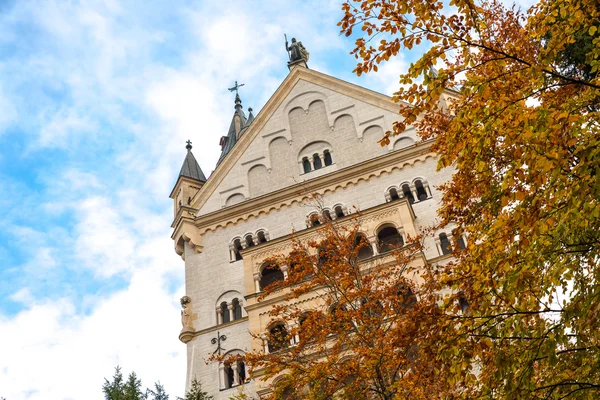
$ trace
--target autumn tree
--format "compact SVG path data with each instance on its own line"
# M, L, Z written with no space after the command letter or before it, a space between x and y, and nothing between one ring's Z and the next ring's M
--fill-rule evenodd
M453 179L443 186L442 225L452 222L469 235L471 246L439 275L439 283L451 289L439 312L445 316L454 305L455 293L461 293L470 312L452 319L454 329L435 350L437 359L457 373L448 378L464 387L460 395L466 398L573 398L590 399L600 397L599 347L600 275L600 152L599 105L600 7L597 1L565 0L541 0L525 12L497 1L454 0L450 2L414 0L386 1L349 1L343 4L344 16L339 25L346 36L356 35L357 74L376 72L380 65L403 52L418 48L425 52L399 77L401 86L392 98L399 103L399 119L382 140L383 145L410 126L416 127L422 139L434 139L434 149L439 155L439 168L455 168Z
M443 331L430 329L438 318L439 287L436 279L423 278L437 269L425 266L422 254L423 236L414 237L403 243L399 237L386 244L390 250L375 257L367 240L360 234L361 216L358 212L352 217L339 221L327 221L312 240L304 242L292 235L292 252L267 261L273 266L288 265L288 279L275 282L265 288L258 301L267 301L280 296L269 312L272 323L265 337L256 336L266 340L268 351L258 351L247 354L246 359L254 376L262 380L275 379L273 399L332 399L433 399L439 391L450 393L460 389L449 380L436 378L449 374L445 367L434 359ZM419 281L433 283L419 285Z

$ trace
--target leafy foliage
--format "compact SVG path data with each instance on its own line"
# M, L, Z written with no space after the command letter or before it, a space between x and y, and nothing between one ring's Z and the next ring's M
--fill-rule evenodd
M387 145L392 135L400 135L409 126L415 126L423 139L433 139L441 168L451 166L458 170L443 188L442 224L457 223L460 232L468 233L472 245L439 275L439 284L460 292L469 305L469 314L447 319L456 302L449 292L440 308L441 316L432 329L447 333L433 352L453 373L444 378L463 387L462 398L600 398L600 369L598 363L600 336L598 313L600 309L600 113L599 104L600 8L597 2L576 0L541 0L525 13L514 7L508 8L497 1L454 0L450 2L413 0L345 2L341 30L348 36L360 30L354 53L359 60L355 73L369 73L402 51L426 45L430 48L399 77L403 86L394 94L402 117L381 141ZM449 397L442 390L438 397Z
M249 353L245 356L253 372L263 379L278 377L273 398L329 399L333 397L341 399L430 399L442 389L449 393L458 389L448 382L434 378L449 372L433 356L439 349L441 331L429 330L438 317L437 305L439 285L416 284L414 280L435 272L423 265L421 254L423 236L410 239L404 247L364 261L359 256L361 250L370 245L360 234L360 215L349 222L338 223L328 222L321 228L321 237L304 244L293 237L293 250L289 255L274 258L271 263L290 266L287 280L276 282L267 287L260 300L280 299L270 311L271 319L286 324L273 323L266 337L270 351ZM426 282L437 282L434 278Z

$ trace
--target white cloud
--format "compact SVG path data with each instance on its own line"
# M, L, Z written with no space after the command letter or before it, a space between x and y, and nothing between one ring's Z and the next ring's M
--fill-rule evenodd
M57 301L35 303L28 309L9 319L0 315L0 330L3 339L0 343L0 395L12 400L85 399L103 399L101 389L103 377L110 378L116 365L121 365L126 373L135 370L146 386L151 386L154 381L160 380L172 395L182 394L185 376L185 347L177 339L180 316L176 297L166 291L161 283L160 275L147 270L139 270L134 275L131 283L127 289L99 302L90 315L80 315L76 311L78 305L71 300L63 299ZM21 293L20 298L27 298L26 293Z

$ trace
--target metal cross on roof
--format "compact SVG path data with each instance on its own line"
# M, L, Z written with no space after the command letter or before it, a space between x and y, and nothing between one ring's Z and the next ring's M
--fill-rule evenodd
M211 341L212 344L217 344L217 349L212 353L214 354L218 352L220 356L221 353L221 350L225 350L225 349L221 347L221 342L226 340L228 338L224 335L221 335L219 331L217 332L217 336L216 338L212 338Z
M231 88L228 88L229 91L233 92L235 89L236 95L238 95L238 89L246 84L242 84L244 83L238 85L238 83L239 82L235 81L235 85Z

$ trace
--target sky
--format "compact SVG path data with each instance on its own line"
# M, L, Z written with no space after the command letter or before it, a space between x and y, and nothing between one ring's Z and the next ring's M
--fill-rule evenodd
M181 327L179 298L184 295L184 263L174 251L171 238L172 200L168 197L185 156L185 140L192 140L194 154L207 177L213 170L220 153L219 138L226 134L234 109L234 95L227 90L236 80L245 85L239 90L244 108L253 107L255 115L288 74L284 35L298 38L311 53L308 67L390 95L398 85L398 76L416 56L404 53L387 64L376 73L358 78L352 73L356 60L349 54L354 41L339 34L341 0L275 1L31 0L0 0L0 396L8 400L103 399L101 386L119 364L125 373L135 371L147 387L160 380L172 397L183 394L185 382L185 346L177 339Z

